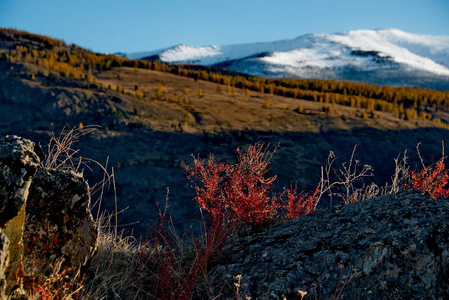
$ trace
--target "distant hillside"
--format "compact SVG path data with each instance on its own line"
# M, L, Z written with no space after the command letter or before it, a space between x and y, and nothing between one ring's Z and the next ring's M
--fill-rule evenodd
M184 166L191 164L193 155L204 157L211 153L224 160L234 160L235 150L258 141L280 146L273 158L272 171L279 176L277 182L280 186L288 186L293 183L306 190L315 186L320 174L320 168L331 149L345 161L356 143L360 144L357 158L362 162L374 165L378 182L386 181L394 164L393 159L407 148L413 163L419 163L414 150L418 142L422 142L422 153L428 165L441 156L441 140L449 141L448 121L449 93L425 89L399 88L333 80L271 79L246 76L206 67L169 65L158 62L136 61L113 55L94 53L75 45L67 45L61 40L12 29L0 29L0 135L15 134L41 142L45 146L52 132L59 133L63 127L98 125L102 127L95 133L81 138L79 145L82 157L90 157L104 163L109 156L108 166L115 168L119 209L130 208L120 215L121 224L130 224L137 234L143 234L148 227L148 222L156 216L156 203L163 204L169 187L169 196L177 226L188 228L200 214L192 201L193 192L188 186ZM114 198L109 190L102 207L114 210ZM102 178L86 169L90 184Z
M348 80L385 85L433 88L441 90L449 90L449 37L411 34L395 29L384 29L382 30L361 30L329 34L313 34L301 36L294 39L263 43L218 46L196 47L182 44L171 48L154 51L124 54L129 58L136 59L159 60L163 62L175 64L191 64L215 66L252 75L273 78L298 78Z

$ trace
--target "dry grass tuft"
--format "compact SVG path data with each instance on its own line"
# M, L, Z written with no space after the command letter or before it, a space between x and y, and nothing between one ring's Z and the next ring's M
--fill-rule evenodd
M48 148L47 156L42 166L47 169L70 170L79 173L80 167L84 166L88 167L88 162L94 162L93 160L79 156L79 149L77 150L73 149L73 144L79 141L80 138L97 130L99 126L83 126L79 127L74 127L66 133L65 127L57 137L53 132L51 138L47 146Z

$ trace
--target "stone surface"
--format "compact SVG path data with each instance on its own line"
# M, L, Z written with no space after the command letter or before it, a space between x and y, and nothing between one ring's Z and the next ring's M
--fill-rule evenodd
M23 239L24 255L23 259L24 271L24 283L25 289L30 288L32 284L32 272L34 264L34 279L37 284L42 283L51 276L59 276L64 269L71 280L77 280L80 270L93 255L96 250L98 231L89 208L90 202L89 186L81 175L71 171L47 170L40 169L36 175L31 185L29 198L26 206Z
M262 232L250 233L225 247L224 263L214 270L215 282L228 281L224 286L223 299L235 298L235 276L242 275L240 290L240 296L249 296L253 299L301 299L298 290L309 293L303 299L330 299L342 288L340 299L449 299L449 200L433 200L419 192L405 192L398 195L389 195L346 206L317 211L309 215L276 225ZM349 280L350 275L354 274L353 278Z
M80 270L95 253L97 245L98 230L90 211L90 194L89 185L82 175L74 172L42 168L39 164L45 157L40 147L28 140L13 136L8 136L0 142L0 276L0 300L3 290L8 299L33 299L32 291L39 287L60 288L67 283L66 287L58 290L60 298L62 289L69 294L74 283L80 281Z
M9 241L5 234L0 233L0 300L6 299L4 293L6 285L5 271L8 265L9 261Z
M40 162L44 159L44 155L40 147L31 141L15 136L6 136L0 143L0 229L4 228L7 222L17 215L21 209L27 198L30 184Z

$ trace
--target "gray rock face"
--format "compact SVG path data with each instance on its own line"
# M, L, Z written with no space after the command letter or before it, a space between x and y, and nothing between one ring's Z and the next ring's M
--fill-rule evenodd
M0 144L0 300L4 293L10 299L35 299L31 292L39 287L54 288L62 287L67 283L66 287L58 290L58 297L62 296L61 291L70 293L74 283L79 279L80 270L94 254L97 244L98 230L90 211L90 193L88 184L81 175L71 171L49 170L43 169L39 165L44 156L42 150L31 141L14 136L6 137Z
M224 298L235 298L235 276L242 275L239 291L240 296L250 296L254 299L301 299L298 290L308 292L304 299L330 299L341 292L340 299L449 299L449 200L432 200L422 193L409 191L398 195L389 195L346 206L323 210L274 226L261 232L252 233L229 244L224 250L225 256L224 263L215 269L216 282L228 281L224 286Z
M31 182L40 162L44 157L42 150L31 141L15 136L6 136L0 143L0 228L4 228L5 224L19 213L28 196L28 192Z
M34 265L34 280L38 283L42 283L57 270L55 266L60 266L60 271L64 270L71 280L78 278L80 270L93 255L95 251L98 232L89 208L90 199L89 186L80 174L69 171L50 170L48 171L40 169L36 175L31 185L29 198L27 202L25 213L25 221L22 241L24 249L23 263L24 267L24 284L25 290L32 287L32 271Z

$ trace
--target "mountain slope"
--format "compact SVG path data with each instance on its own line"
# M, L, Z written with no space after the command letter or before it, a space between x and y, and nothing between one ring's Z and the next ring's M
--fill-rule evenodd
M449 37L411 34L395 29L386 29L382 30L362 30L345 32L333 34L318 34L301 36L294 39L263 43L218 46L196 47L181 44L171 48L149 52L129 53L127 57L134 59L160 60L164 62L176 64L189 64L212 65L252 75L279 78L287 77L350 80L381 84L418 86L445 90L449 90Z

